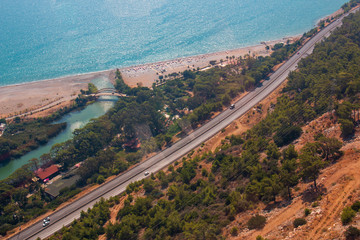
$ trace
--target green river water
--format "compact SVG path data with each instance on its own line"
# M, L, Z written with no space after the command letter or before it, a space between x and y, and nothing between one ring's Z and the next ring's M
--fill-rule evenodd
M83 110L72 112L63 116L60 120L56 121L56 123L65 122L67 123L67 128L58 135L50 140L47 144L43 145L36 149L26 154L20 158L12 160L4 165L0 165L0 180L5 178L12 174L15 170L27 163L30 159L34 158L38 158L45 153L49 153L51 148L54 144L64 142L72 137L73 131L86 125L91 119L96 118L104 114L113 106L117 99L117 97L109 96L99 97L99 100L83 109ZM105 77L101 77L93 80L92 81L99 89L113 87L109 80Z

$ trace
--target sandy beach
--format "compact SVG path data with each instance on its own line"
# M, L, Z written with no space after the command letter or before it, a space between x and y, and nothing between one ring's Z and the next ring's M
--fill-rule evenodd
M15 85L4 86L0 87L0 118L4 118L26 113L32 113L31 117L37 117L46 115L54 111L59 107L67 104L79 94L81 89L86 89L89 82L93 79L101 77L109 78L113 83L114 79L114 69L99 72L76 75ZM299 37L287 37L279 40L264 42L258 45L231 50L212 53L176 59L160 62L146 64L135 66L120 68L124 80L129 86L133 87L139 84L147 87L151 87L161 74L166 75L175 72L181 72L187 69L205 68L209 66L209 62L216 60L218 63L222 59L226 65L226 57L236 56L237 57L249 54L252 56L265 56L270 54L272 50L266 50L266 46L272 46L277 43L285 43L289 40L290 42Z
M109 76L111 70L98 73L93 73L59 78L55 79L39 81L14 85L4 86L0 87L0 118L9 117L27 112L37 112L37 110L47 110L56 106L64 106L64 104L68 103L80 93L80 89L87 89L87 85L91 80L100 76ZM38 117L43 115L34 115L31 117Z
M263 42L257 45L247 47L224 51L182 58L160 62L147 64L126 68L120 69L123 77L125 81L129 86L134 87L138 85L136 84L141 84L142 86L151 87L157 78L158 79L159 75L167 75L171 73L178 72L182 72L189 69L205 68L209 66L209 62L216 60L218 64L222 59L225 65L227 64L226 57L236 56L234 57L244 56L248 54L251 56L266 56L270 54L272 50L266 50L266 46L269 46L270 48L277 43L285 43L289 40L291 42L295 39L297 39L301 36L296 36L294 37L288 37L278 40Z

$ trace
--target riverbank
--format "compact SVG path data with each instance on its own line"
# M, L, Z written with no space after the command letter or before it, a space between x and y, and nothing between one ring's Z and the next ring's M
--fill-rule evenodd
M31 117L38 117L49 114L57 109L66 105L78 95L81 89L86 89L88 83L95 78L104 77L109 78L112 82L114 78L114 70L106 70L104 71L77 75L20 84L0 87L0 118L4 118L25 113L32 113ZM252 56L266 56L271 53L271 47L277 43L285 43L289 40L291 42L300 36L288 37L278 40L264 42L258 45L207 54L176 59L171 60L128 67L119 69L123 76L124 80L129 86L134 87L139 84L143 86L150 87L159 77L159 75L165 75L176 72L181 72L190 69L203 68L209 66L209 61L215 61L219 62L223 59L223 65L228 64L227 57L237 57L249 54ZM270 46L269 51L265 47Z

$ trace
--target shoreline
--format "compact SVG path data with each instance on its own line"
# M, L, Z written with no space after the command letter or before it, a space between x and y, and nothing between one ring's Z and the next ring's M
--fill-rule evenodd
M255 45L232 49L202 54L195 55L167 60L149 63L142 64L129 67L118 68L122 74L124 80L129 86L134 87L136 86L136 83L143 83L143 86L150 87L152 86L153 80L150 85L148 81L150 77L154 80L158 78L156 72L161 75L169 74L175 72L181 72L187 69L202 68L209 66L209 61L216 60L218 63L222 58L226 63L226 56L231 56L235 55L236 57L243 56L249 54L249 50L251 55L255 54L255 56L266 56L271 54L272 50L266 50L265 47L268 46L272 46L278 43L284 43L288 40L293 41L294 39L298 39L303 35L301 34L299 35L291 36L287 36L276 40L264 41ZM152 77L145 73L138 73L143 76L133 76L135 75L125 72L132 69L139 69L145 71L153 71ZM166 72L161 72L161 68L165 68ZM140 69L142 68L152 68L150 69ZM172 62L173 66L170 66ZM141 81L143 79L145 83Z
M172 59L129 66L91 72L68 75L48 79L36 80L28 82L18 83L6 85L0 85L0 118L6 118L19 115L33 118L46 116L56 111L61 107L67 106L75 99L82 89L87 89L87 84L93 80L100 77L109 79L114 84L115 70L119 69L122 74L125 83L131 87L135 87L139 85L149 87L159 79L159 75L164 75L176 72L182 72L188 69L198 68L203 69L209 66L209 61L215 60L219 63L220 59L226 60L226 56L242 56L249 54L256 56L266 56L271 54L272 50L265 50L266 45L271 46L280 42L284 43L288 40L292 40L300 38L302 34L291 36L285 36L279 39L264 41L257 44L232 49L189 56ZM314 26L318 26L320 22L342 14L343 10L341 8L332 13L319 19ZM34 115L32 111L36 112Z
M29 84L35 83L52 81L61 80L66 78L75 77L80 77L84 75L91 75L100 74L112 71L113 69L109 69L107 70L103 70L91 72L83 73L68 75L52 78L47 79L37 80L26 82L3 85L0 85L0 88L11 87L19 86Z
M50 114L58 108L67 104L77 97L81 89L87 89L87 85L91 80L102 77L108 78L114 84L114 73L116 69L119 69L124 79L125 83L132 87L139 85L149 87L157 80L159 76L176 72L182 72L188 69L204 68L209 66L209 61L215 60L218 62L222 59L226 62L226 56L243 56L249 54L253 56L267 56L273 51L264 49L267 46L272 46L277 43L286 43L287 40L292 41L299 38L301 35L280 38L281 39L262 42L256 45L221 51L184 57L161 61L99 71L66 76L50 79L39 80L28 82L0 86L0 118L5 118L26 113L37 112L29 116L32 118L45 116ZM44 109L44 111L36 111L39 109Z
M133 65L121 67L116 67L108 69L90 72L82 73L71 74L52 78L48 78L26 82L16 83L12 84L0 85L0 88L11 87L19 86L29 84L41 82L46 82L51 81L62 80L73 77L75 78L89 75L106 74L117 69L121 70L134 68L141 66L147 66L157 64L164 63L172 61L184 59L204 56L227 52L231 52L241 50L247 48L252 48L263 45L261 43L268 43L270 47L274 41L275 43L287 39L301 37L302 34L291 36L286 36L279 39L263 41L257 44L231 49L223 50L212 52L200 54L186 56L182 57L178 57L173 59L162 60L153 62L143 63L137 65ZM320 21L325 18L325 19L329 16L333 15L333 13L323 18L321 18L317 21Z

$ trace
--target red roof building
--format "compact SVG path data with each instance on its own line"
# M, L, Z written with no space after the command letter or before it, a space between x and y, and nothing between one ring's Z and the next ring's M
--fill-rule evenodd
M42 180L47 179L45 178L49 178L56 174L59 170L58 166L56 165L51 165L50 167L43 169L44 168L39 168L39 169L35 171L36 176Z

